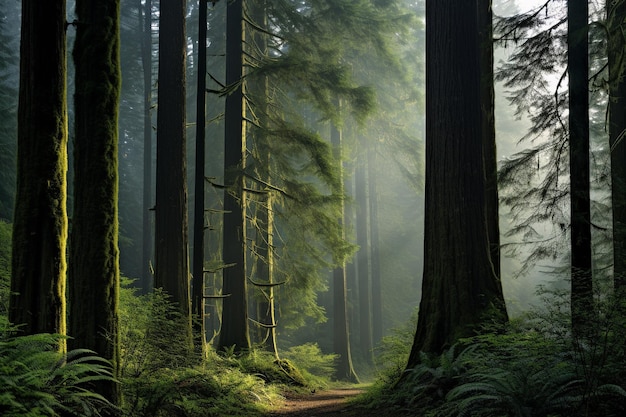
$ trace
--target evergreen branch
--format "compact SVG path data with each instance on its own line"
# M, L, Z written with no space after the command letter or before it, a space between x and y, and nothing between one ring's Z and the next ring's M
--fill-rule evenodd
M227 88L226 87L226 85L221 82L216 78L209 72L207 72L207 74L211 80L212 80L216 83L223 89Z
M265 324L258 321L250 317L248 317L248 320L260 327L269 329L274 328L278 327L277 326L276 324Z
M283 281L274 283L263 283L255 281L250 278L247 280L252 284L257 287L274 287L283 285L288 282L287 281Z
M288 198L294 198L296 197L292 196L286 191L278 187L271 184L270 183L252 175L244 172L245 177L266 187L273 191L276 191Z

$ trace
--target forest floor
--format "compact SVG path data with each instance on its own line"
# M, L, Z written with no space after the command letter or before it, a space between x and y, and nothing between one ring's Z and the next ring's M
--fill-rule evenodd
M364 389L354 388L340 388L318 391L310 394L294 393L285 393L286 400L280 408L270 413L269 416L277 417L281 416L320 417L388 417L393 415L398 417L398 412L393 413L389 410L374 410L357 407L349 403L351 399L364 392Z

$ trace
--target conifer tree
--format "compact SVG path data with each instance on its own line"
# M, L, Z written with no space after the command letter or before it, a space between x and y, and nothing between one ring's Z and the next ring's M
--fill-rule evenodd
M568 0L568 36L567 40L568 50L569 133L570 179L571 241L571 297L572 329L575 335L581 336L593 307L591 228L589 149L589 134L588 39L588 0Z
M66 68L65 0L56 0L43 3L27 0L22 3L22 12L18 122L18 147L17 188L12 247L12 269L9 319L12 323L24 326L20 329L27 334L42 333L66 333L66 308L65 299L66 277L66 251L68 224L66 207L67 189L67 141Z
M227 87L231 89L226 99L225 116L225 131L224 178L227 189L224 195L223 261L226 266L223 272L223 292L225 296L223 303L222 324L219 343L219 350L234 347L236 351L244 351L250 348L250 340L248 324L248 313L246 263L246 194L244 190L244 170L246 166L246 151L245 116L243 104L243 10L243 0L228 1L227 10L226 80Z
M196 318L196 337L200 338L201 346L204 350L205 340L204 317L204 274L205 207L205 129L206 107L206 75L207 23L207 0L199 0L198 48L198 62L197 99L196 106L195 191L193 229L192 292L192 311Z
M360 248L357 254L358 276L359 308L359 343L362 356L365 358L366 362L371 362L373 345L372 344L372 312L370 298L371 292L371 288L369 268L369 258L371 254L367 250L370 245L368 237L369 214L368 205L368 197L373 198L374 196L367 196L367 159L361 157L356 169L355 178L355 200L357 204L356 232L357 236L357 243ZM366 156L366 153L361 153L362 156Z
M161 1L160 6L157 135L156 197L155 220L155 268L154 287L163 289L178 307L185 321L184 329L181 329L181 341L184 347L189 349L193 348L190 296L190 278L188 260L188 227L186 165L186 96L185 69L187 40L185 34L185 22L186 4L185 0Z
M6 0L0 0L0 54L1 58L0 63L0 218L8 221L12 219L15 200L17 141L17 117L19 86L19 63L20 21L18 17L21 4L17 2Z
M626 1L606 1L608 35L607 44L608 66L608 87L609 91L608 104L608 119L609 141L611 152L611 171L614 256L613 270L616 289L626 289L626 162L626 144L624 137L626 130L626 83L624 75L626 68L626 40L624 36L624 28L626 24Z
M496 175L487 169L484 159L487 155L485 138L494 125L485 123L484 112L494 112L481 83L484 71L489 71L489 62L481 52L483 48L491 48L491 43L483 43L483 25L492 23L490 1L465 2L461 3L449 0L433 0L426 3L426 193L424 270L418 324L408 363L408 369L420 363L420 352L439 354L462 337L473 335L487 319L504 322L507 318L498 271L494 269L497 264L492 258L492 245L487 222L499 220L487 217L489 194L496 190L488 187L487 175Z
M152 284L151 264L153 257L153 247L154 243L152 230L153 226L153 212L149 209L153 206L152 195L152 138L153 134L152 123L152 76L153 68L152 49L152 0L146 0L141 10L142 35L141 50L141 57L143 73L143 141L144 145L143 154L143 184L142 207L142 246L141 281L140 287L144 291L148 291Z
M72 337L69 343L72 348L88 348L110 361L117 377L120 357L118 310L120 277L118 239L118 109L121 83L119 50L120 46L120 0L104 0L96 2L89 0L78 0L76 5L77 19L77 31L73 54L76 71L75 113L76 117L74 151L75 170L74 191L74 205L69 257L70 307L69 333ZM117 381L93 381L96 390L115 405L121 403L121 392Z
M338 264L333 270L332 286L333 290L333 345L334 351L339 357L336 370L336 377L341 380L357 382L358 378L355 372L352 361L352 355L350 343L350 325L348 317L348 301L345 259L339 259ZM341 167L342 161L342 131L336 126L332 124L330 135L332 144L335 150L335 157ZM338 222L343 228L344 216L344 207L342 202L339 212ZM340 180L343 176L342 169L340 166L339 171ZM343 189L339 188L340 195L343 195ZM339 184L344 184L341 180Z

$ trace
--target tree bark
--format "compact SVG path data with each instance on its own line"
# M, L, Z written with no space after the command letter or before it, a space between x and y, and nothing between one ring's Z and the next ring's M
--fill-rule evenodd
M75 168L74 191L74 205L69 259L70 309L69 343L72 348L88 348L112 362L114 375L118 375L120 353L118 316L119 288L120 282L118 236L119 229L118 214L118 118L121 81L119 52L120 42L119 30L120 8L119 0L101 0L97 2L86 0L78 0L75 6L78 18L76 39L73 54L76 71L74 164ZM109 381L94 381L95 389L116 405L121 403L121 391L118 383Z
M193 240L193 261L192 310L196 320L195 330L196 338L200 338L201 347L203 351L206 343L204 320L204 252L205 206L205 133L206 101L206 88L207 10L207 0L199 0L199 9L198 50L198 67L196 129L195 181Z
M367 151L369 180L368 185L370 240L371 283L372 301L372 332L373 344L377 344L382 341L383 333L382 285L381 280L379 238L378 205L376 174L374 172L376 164L376 151L372 146L368 146Z
M626 131L626 83L624 79L626 67L626 56L624 52L626 48L626 41L624 34L626 19L626 3L622 0L617 2L607 1L608 47L609 89L609 140L611 151L612 212L613 216L614 274L615 288L621 291L626 290L626 143L625 139Z
M157 130L156 203L155 230L155 287L163 289L179 307L183 317L188 318L186 328L180 332L188 349L192 347L189 269L188 260L188 227L186 165L185 58L186 52L185 17L185 0L172 0L160 2L159 52Z
M246 232L245 221L246 199L243 172L245 165L245 153L246 149L242 81L243 61L243 7L242 0L228 1L227 8L226 82L227 86L236 86L226 99L225 120L225 133L224 176L227 189L224 196L223 262L228 265L223 272L223 293L226 297L223 302L222 321L219 343L219 349L234 347L236 352L248 350L250 346L248 319L247 284L245 256Z
M19 329L26 334L47 332L66 334L66 310L65 297L66 275L66 251L68 224L66 205L67 191L67 139L66 66L66 37L65 33L66 11L65 0L50 0L43 3L31 0L23 0L22 7L19 102L18 111L18 155L16 201L13 226L11 290L9 312L9 322L23 326Z
M572 328L574 336L583 336L589 320L593 305L591 245L590 179L589 144L589 117L588 62L588 2L584 0L569 0L568 5L568 64L569 86L569 134L570 156L570 198L571 220L571 298Z
M359 333L360 349L364 359L367 363L371 363L373 358L372 335L371 305L370 298L370 280L368 230L368 222L367 167L366 160L361 157L357 162L355 181L355 199L357 207L356 225L357 243L359 247L357 254L359 299ZM360 156L367 156L364 152Z
M145 0L145 4L138 7L143 8L143 22L142 59L144 82L144 124L143 179L142 224L143 228L142 235L142 272L140 286L141 291L146 294L152 286L152 270L151 266L153 255L153 214L151 210L153 206L152 195L152 114L151 110L152 104L152 0Z
M345 263L345 259L340 266L334 268L333 273L333 341L334 353L339 355L336 371L336 377L341 380L357 382L358 378L354 370L352 360L349 333L347 297L347 281ZM335 150L337 163L342 164L342 153L341 149L342 145L341 131L334 125L331 125L331 141L332 145ZM343 201L341 204L340 217L338 220L342 225L345 217L344 212L345 209ZM343 187L343 168L340 167L341 196L344 194Z
M490 204L498 199L494 185L495 179L486 177L496 175L486 160L491 153L492 144L487 144L486 138L493 137L493 108L486 94L484 72L491 70L483 48L492 49L491 42L484 43L482 24L491 19L480 15L486 13L491 17L490 0L459 2L452 0L428 0L426 7L426 158L425 246L422 296L416 333L407 368L413 367L420 362L420 352L439 354L454 344L460 338L474 335L486 321L504 322L507 318L496 259L492 259L496 242L493 208Z

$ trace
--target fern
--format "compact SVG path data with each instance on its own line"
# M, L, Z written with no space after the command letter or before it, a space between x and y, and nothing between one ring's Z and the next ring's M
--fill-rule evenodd
M91 350L79 349L62 354L56 350L63 336L51 334L41 334L21 336L13 336L14 330L4 332L0 338L0 401L0 416L27 416L31 417L65 415L98 416L101 410L114 407L105 397L90 390L90 383L105 380L113 380L110 363L104 359L97 356Z
M583 383L570 366L559 360L545 361L535 358L527 360L512 361L510 369L500 368L494 368L484 372L476 373L470 376L471 381L460 385L452 389L446 396L446 400L454 404L460 416L485 416L502 415L519 417L546 416L576 408L580 403L582 398L580 389Z

